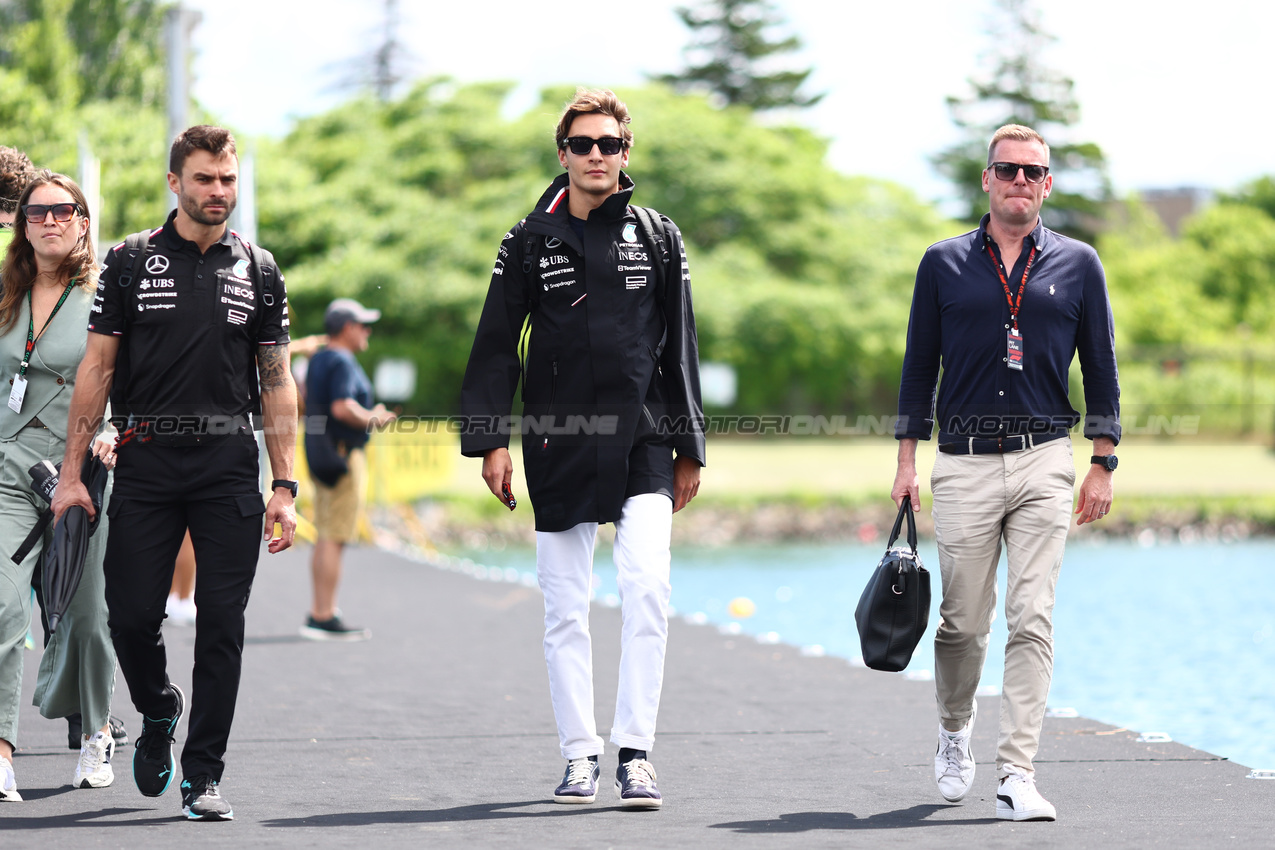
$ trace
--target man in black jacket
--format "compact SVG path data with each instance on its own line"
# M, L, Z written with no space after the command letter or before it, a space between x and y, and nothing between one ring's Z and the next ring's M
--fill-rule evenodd
M626 106L610 91L579 91L558 122L556 141L564 174L553 182L530 215L506 235L499 252L462 387L463 455L483 458L483 477L493 493L512 507L509 433L522 430L525 473L537 524L537 574L545 599L545 654L562 755L569 763L553 799L563 803L589 803L595 800L603 742L595 728L588 611L597 523L616 523L615 559L623 616L619 693L611 741L620 748L615 790L625 807L655 808L662 802L646 752L653 746L667 635L671 517L696 495L705 449L696 337L687 264L679 232L669 219L629 205L634 183L624 172L633 138ZM522 378L522 419L510 419L511 401Z

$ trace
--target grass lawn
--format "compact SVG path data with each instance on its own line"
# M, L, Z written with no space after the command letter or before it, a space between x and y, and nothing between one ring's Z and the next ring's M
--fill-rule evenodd
M831 497L855 502L887 494L893 482L898 444L892 439L828 440L781 438L769 440L712 440L708 446L708 467L704 470L700 494L710 500L756 499L768 497ZM1173 443L1129 439L1116 449L1121 463L1115 475L1116 496L1183 498L1275 495L1275 452L1263 444L1218 441L1212 445L1199 439ZM435 491L437 495L460 496L485 494L480 461L457 457L455 464ZM936 447L933 442L920 444L917 469L925 493ZM1089 469L1090 443L1074 442L1079 481ZM515 491L523 494L521 457L514 448Z

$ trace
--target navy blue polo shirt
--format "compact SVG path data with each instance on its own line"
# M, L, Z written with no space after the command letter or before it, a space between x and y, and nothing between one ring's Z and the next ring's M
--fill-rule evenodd
M941 442L1019 434L1059 434L1072 428L1081 418L1069 401L1069 366L1078 353L1081 366L1086 410L1084 437L1107 437L1119 443L1119 384L1114 347L1114 324L1102 266L1092 247L1049 230L1040 223L1025 240L1014 269L1004 274L1016 297L1032 247L1037 248L1017 319L1023 347L1023 371L1009 368L1007 335L1011 326L1010 307L991 254L986 250L988 214L976 230L930 246L917 269L901 382L896 438L929 439L937 419ZM996 257L1003 256L993 241Z
M328 433L351 448L363 447L369 440L369 433L364 429L351 428L331 414L332 402L350 398L366 409L371 409L373 405L372 384L352 352L342 348L325 348L311 357L306 374L306 416L326 416Z

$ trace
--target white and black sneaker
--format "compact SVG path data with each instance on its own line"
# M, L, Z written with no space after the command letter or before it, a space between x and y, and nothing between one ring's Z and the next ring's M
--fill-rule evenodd
M1007 768L1009 774L1001 779L997 791L997 803L996 814L998 818L1016 821L1056 821L1056 808L1044 798L1035 787L1034 777L1013 768Z
M184 780L181 784L183 814L190 820L214 821L233 820L233 811L229 803L221 797L217 787L218 783L209 776L204 775Z
M108 787L113 783L114 775L111 759L115 748L115 743L111 735L98 731L91 736L82 738L80 754L75 772L73 787L81 789Z
M22 798L17 789L16 778L13 765L8 758L0 757L0 802L21 802Z
M977 701L975 701L969 719L963 728L956 732L947 731L940 721L938 742L934 763L935 777L938 788L945 800L955 803L964 799L972 788L976 767L971 748L972 731L977 711Z
M327 620L316 620L312 615L308 615L306 622L299 630L301 636L311 640L322 641L334 641L353 642L367 640L372 636L371 629L346 624L338 613Z
M620 763L617 770L614 788L616 795L621 801L622 806L630 808L659 808L662 804L661 795L656 785L656 773L652 765L643 758L635 758L629 761Z
M600 772L597 755L569 760L562 782L554 791L553 800L558 803L571 804L586 804L595 802Z

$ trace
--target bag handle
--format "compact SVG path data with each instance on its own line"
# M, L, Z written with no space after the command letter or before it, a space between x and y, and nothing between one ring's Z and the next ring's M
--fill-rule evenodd
M917 535L913 513L911 506L910 495L905 495L902 501L886 547L888 551L896 542L900 534L905 517L907 524L907 535L906 539L914 555L917 550Z

